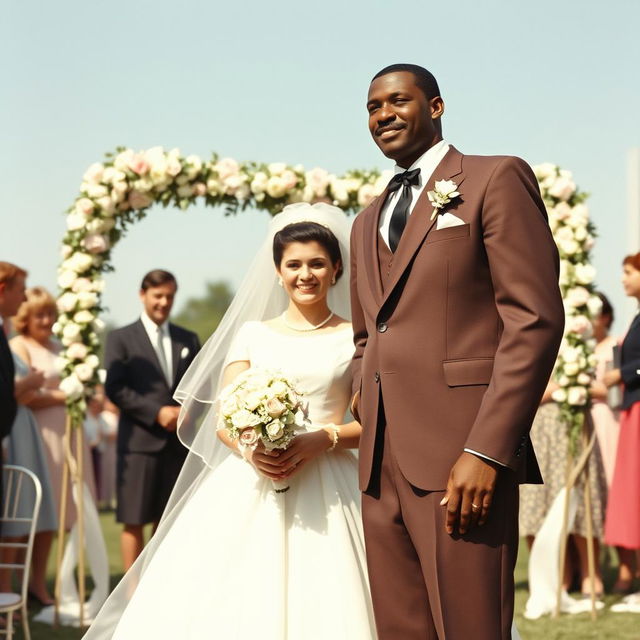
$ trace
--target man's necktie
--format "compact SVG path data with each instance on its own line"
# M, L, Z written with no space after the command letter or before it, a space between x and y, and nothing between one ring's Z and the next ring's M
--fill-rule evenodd
M158 325L157 329L156 344L156 351L159 359L160 365L170 388L172 385L172 376L169 370L168 364L164 348L163 341L163 333L160 327Z
M412 185L419 184L420 169L418 168L411 171L406 171L400 174L396 174L391 180L388 186L389 193L392 193L398 190L402 185L402 191L400 197L397 202L391 216L389 230L389 245L392 252L395 252L407 222L410 207L412 200Z

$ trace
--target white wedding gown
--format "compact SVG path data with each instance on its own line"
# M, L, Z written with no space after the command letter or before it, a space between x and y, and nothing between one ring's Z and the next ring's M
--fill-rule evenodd
M270 482L239 457L231 454L207 476L182 510L150 560L113 633L94 636L130 640L137 638L196 640L212 639L229 640L370 640L376 636L367 578L357 476L357 458L354 452L336 449L315 459L290 479L290 491L276 495ZM309 416L314 428L344 421L351 390L349 365L353 351L351 328L297 336L284 335L259 322L247 322L238 333L231 350L231 360L249 360L253 367L278 368L298 380L309 404Z

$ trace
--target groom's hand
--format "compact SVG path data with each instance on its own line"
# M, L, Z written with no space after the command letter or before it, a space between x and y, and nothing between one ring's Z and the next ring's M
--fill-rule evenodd
M446 493L440 504L446 507L446 532L453 535L457 531L461 536L475 526L484 524L488 516L495 487L497 472L497 468L492 463L467 452L463 452L454 465L450 473Z

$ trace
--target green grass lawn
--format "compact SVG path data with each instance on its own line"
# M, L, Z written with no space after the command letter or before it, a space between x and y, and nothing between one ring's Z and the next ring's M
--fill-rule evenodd
M534 621L525 620L522 615L527 596L527 551L522 543L516 571L516 622L523 640L565 640L569 639L584 640L640 640L640 614L620 614L610 613L607 608L600 614L596 622L592 622L588 614L573 616L563 616L558 619L544 618ZM119 550L119 527L115 522L113 513L104 513L101 517L109 554L110 567L113 585L121 578ZM32 640L75 640L81 638L80 630L69 628L54 629L46 625L31 623ZM605 568L605 580L608 585L613 582L615 569L607 564ZM606 599L607 606L619 598L609 595ZM50 575L53 581L53 562ZM38 609L34 608L31 613L36 614ZM16 637L23 637L19 631Z

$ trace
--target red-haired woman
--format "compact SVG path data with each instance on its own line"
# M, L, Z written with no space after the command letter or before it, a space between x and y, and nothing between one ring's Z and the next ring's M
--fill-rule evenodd
M640 312L632 322L622 344L620 369L615 369L606 373L604 379L605 384L609 387L622 382L624 386L620 432L612 484L610 489L605 531L605 539L608 544L621 548L619 581L626 578L628 582L626 586L630 589L632 584L634 572L634 556L640 547ZM626 257L623 262L623 271L622 282L626 295L636 298L640 303L640 252ZM640 612L640 594L637 594L637 601L637 612Z

